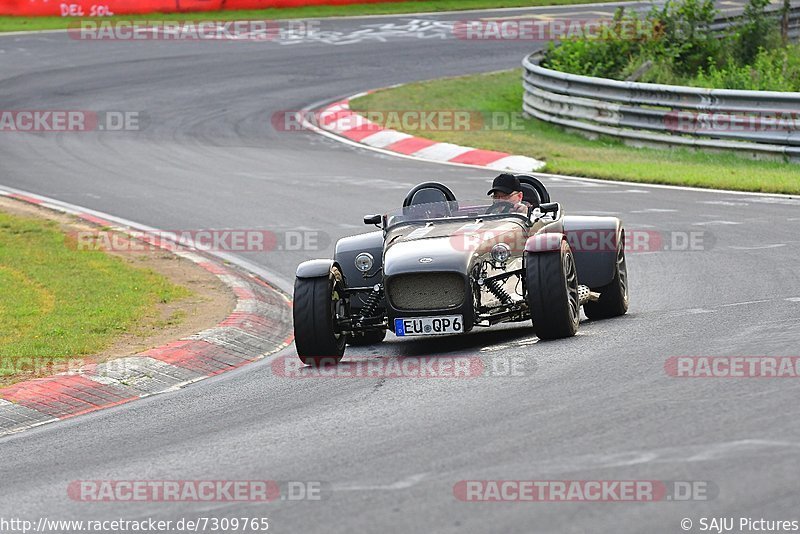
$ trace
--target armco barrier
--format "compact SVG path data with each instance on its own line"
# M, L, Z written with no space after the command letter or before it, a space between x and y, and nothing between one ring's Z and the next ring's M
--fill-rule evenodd
M758 155L782 156L795 160L800 158L800 93L786 92L709 89L613 80L565 73L540 67L541 53L536 53L524 58L524 84L523 110L530 116L590 135L603 135L616 137L635 144L681 146L711 149L744 151ZM800 23L800 8L794 7L790 14L790 36L797 36ZM717 20L711 30L720 30L738 22L736 18Z
M87 17L133 14L186 12L255 9L298 7L312 5L338 5L397 2L402 0L65 0L61 1L43 0L0 0L0 16L42 16Z

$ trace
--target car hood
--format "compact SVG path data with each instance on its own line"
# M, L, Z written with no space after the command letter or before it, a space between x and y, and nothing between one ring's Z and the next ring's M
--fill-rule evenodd
M459 221L398 227L387 234L384 256L384 276L392 276L400 273L428 271L455 271L466 275L476 259L489 252L492 246L499 241L514 243L519 240L524 240L523 222L506 218L479 222L471 221ZM520 247L512 246L513 250Z

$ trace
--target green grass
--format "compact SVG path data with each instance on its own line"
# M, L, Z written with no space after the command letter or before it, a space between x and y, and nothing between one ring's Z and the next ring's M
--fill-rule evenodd
M96 353L111 345L118 336L136 327L160 303L166 303L191 294L187 289L175 285L156 273L129 265L122 259L97 251L79 250L58 227L55 222L15 216L0 212L0 341L0 377L37 370L27 367L65 364L68 360Z
M143 15L117 15L100 19L94 18L30 17L18 17L4 16L0 17L0 32L35 30L47 30L67 28L70 23L75 23L81 20L142 20L176 21L227 20L267 20L297 18L321 18L335 16L380 15L492 8L544 6L607 2L612 0L419 0L391 3L365 4L334 6L308 6L297 8L275 8L259 10L218 11L187 13L158 13Z
M615 139L590 140L547 123L533 119L520 119L521 129L474 129L467 131L407 131L410 133L435 140L530 156L547 162L546 172L628 181L777 193L800 194L800 165L778 161L756 160L732 153L706 153L683 149L655 149L630 147ZM408 85L376 92L351 102L352 109L360 111L415 110L463 110L520 114L522 101L521 70L443 79Z

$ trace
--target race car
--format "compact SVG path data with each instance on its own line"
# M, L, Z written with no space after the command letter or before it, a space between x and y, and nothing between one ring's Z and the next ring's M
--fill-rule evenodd
M629 301L628 278L625 257L625 229L617 217L566 216L558 202L552 202L545 186L534 176L516 175L523 190L523 201L517 204L489 199L459 201L448 187L438 182L424 182L409 190L400 209L364 217L364 224L377 226L379 230L338 240L333 259L308 260L297 266L293 312L296 350L300 359L307 365L318 366L340 362L347 346L380 343L389 329L398 337L464 334L479 326L485 327L504 322L532 321L533 330L542 341L574 336L579 328L581 306L589 320L625 315Z

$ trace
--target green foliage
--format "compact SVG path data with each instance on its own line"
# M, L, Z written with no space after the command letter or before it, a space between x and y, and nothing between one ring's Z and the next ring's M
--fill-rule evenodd
M800 73L797 66L800 47L782 44L779 25L773 16L765 13L770 0L749 0L744 11L744 23L725 33L712 33L709 28L719 13L714 6L714 0L683 0L679 2L669 1L661 7L655 5L641 22L619 10L611 24L611 28L638 23L640 28L650 29L633 36L617 31L611 31L601 36L579 36L568 40L557 46L551 44L542 63L546 67L570 73L626 80L635 72L637 81L653 83L688 85L717 88L790 91L800 91Z
M740 27L734 38L735 45L733 54L739 65L745 65L751 63L762 48L767 48L771 39L775 33L774 21L766 17L765 8L770 4L770 0L749 0L744 10L745 24Z
M720 68L712 65L706 70L701 70L691 84L702 87L795 92L800 91L800 46L792 45L788 47L769 50L761 49L756 56L752 65L738 65L732 62Z
M75 237L65 235L54 222L13 216L0 211L0 295L4 295L0 302L0 377L13 374L19 368L13 363L26 358L61 359L93 354L107 347L121 335L133 328L153 310L157 302L168 302L187 296L188 290L149 270L143 270L120 258L98 250L83 250L76 245Z
M569 37L559 45L551 41L542 66L570 73L597 76L620 77L629 64L632 57L638 53L642 42L646 41L652 34L653 30L633 15L624 14L624 8L620 7L615 13L613 20L599 32L589 35Z

